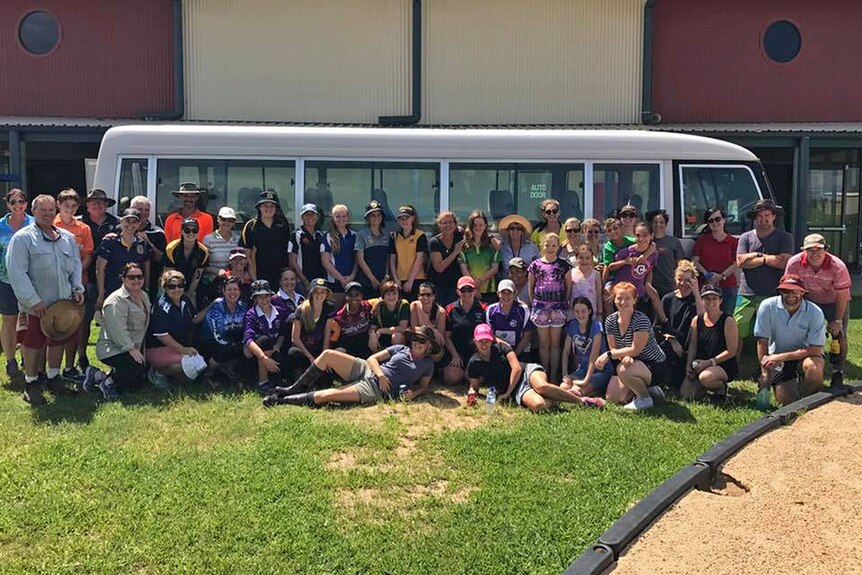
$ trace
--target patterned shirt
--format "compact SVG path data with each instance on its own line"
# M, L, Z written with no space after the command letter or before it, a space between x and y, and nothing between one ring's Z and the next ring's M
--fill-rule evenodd
M501 261L500 253L492 246L488 245L483 247L477 246L471 248L465 247L459 257L459 262L466 265L470 273L474 278L478 278L485 274L495 265L499 265ZM489 279L477 287L481 293L496 293L496 277L493 276Z
M546 262L541 259L537 259L528 266L528 272L534 280L533 287L533 307L549 304L562 309L567 308L565 279L571 268L570 264L562 258L557 258L552 262Z
M817 270L813 270L805 251L793 256L788 262L785 273L798 275L802 278L804 287L808 292L805 297L809 300L821 305L835 304L837 300L837 291L851 288L852 283L847 267L843 261L834 255L827 253L821 267Z
M248 309L247 304L241 300L236 303L234 311L230 311L223 297L215 300L208 309L201 332L204 339L208 341L213 341L221 345L238 344L242 342L244 333L244 319Z
M635 332L647 332L648 336L647 343L641 352L635 359L647 362L661 363L665 361L666 357L664 352L657 343L649 318L642 312L635 310L632 318L625 333L620 332L619 319L619 312L614 312L605 319L605 332L614 339L616 349L625 348L632 345Z
M614 283L625 281L632 283L636 287L638 299L646 296L645 285L650 271L654 268L659 257L659 252L654 252L642 262L631 265L627 264L616 270ZM629 257L639 258L643 253L638 251L634 245L627 248L621 249L615 256L616 261L624 260Z
M508 313L504 313L500 303L495 303L489 306L486 313L486 321L492 328L496 337L500 338L516 349L526 332L533 329L533 325L530 319L530 311L526 304L519 301L514 301Z

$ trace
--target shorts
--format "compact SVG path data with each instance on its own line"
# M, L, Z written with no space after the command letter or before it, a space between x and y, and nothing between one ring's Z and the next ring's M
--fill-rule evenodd
M836 303L830 304L817 304L823 312L827 324L835 320L836 318ZM842 322L842 334L846 336L848 332L849 318L849 313L850 306L848 305L843 318L841 318ZM827 333L831 333L829 330L827 325Z
M56 341L48 339L41 330L40 318L32 314L28 314L28 326L21 346L32 349L41 349L45 347L57 347L75 340L78 336L77 330L70 336L64 339Z
M365 360L359 358L355 358L354 363L348 378L350 384L355 385L360 397L360 402L364 405L373 405L383 399L383 394L378 384L377 378L370 368Z
M645 364L652 376L650 386L667 386L671 384L672 380L672 375L670 372L670 367L667 361L659 362L641 360L637 360Z
M19 306L18 301L10 284L4 282L0 282L0 314L10 316L19 314Z
M606 370L602 371L594 371L588 383L589 383L598 394L603 395L606 391L610 380L613 375L612 371ZM570 374L570 378L578 380L584 379L587 371L587 366L582 366Z
M84 302L84 315L82 324L86 325L90 325L94 317L96 309L95 310L95 305L98 295L97 287L95 283L89 283L85 285Z
M756 313L760 305L766 298L766 296L745 296L741 294L737 296L733 318L738 323L739 338L745 338L753 335Z
M803 375L802 366L802 362L798 360L794 360L784 362L784 366L780 371L770 370L767 380L770 386L773 386L792 381L796 381L798 377Z
M535 306L531 313L531 321L538 329L551 328L561 328L566 324L568 317L565 310L557 309L552 307L542 308Z
M532 389L530 382L531 375L538 371L544 372L545 370L541 365L533 363L524 364L521 380L513 392L511 396L517 405L522 405L522 401L523 397L528 391Z

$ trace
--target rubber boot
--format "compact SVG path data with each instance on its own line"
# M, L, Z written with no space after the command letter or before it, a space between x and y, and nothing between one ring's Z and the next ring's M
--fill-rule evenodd
M275 387L275 393L280 396L290 395L305 392L314 389L319 380L326 374L313 363L306 369L292 385L285 387Z
M308 392L290 395L280 394L272 394L265 397L262 404L266 407L271 407L277 405L290 405L301 406L316 407L314 400L314 392Z

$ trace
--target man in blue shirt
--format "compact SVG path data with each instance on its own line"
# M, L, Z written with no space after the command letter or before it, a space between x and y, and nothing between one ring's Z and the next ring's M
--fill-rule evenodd
M782 277L777 288L779 295L765 299L758 308L753 335L757 338L757 354L761 367L760 386L770 385L774 387L776 399L784 405L816 392L823 386L824 368L823 347L825 343L825 325L823 312L817 305L803 298L806 291L799 275L787 274Z

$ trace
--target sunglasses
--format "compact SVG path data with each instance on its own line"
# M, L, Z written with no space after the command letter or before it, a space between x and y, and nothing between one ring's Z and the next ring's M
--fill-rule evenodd
M721 222L723 218L720 216L718 216L713 218L707 219L707 223L711 224L713 223L717 223Z
M182 228L182 233L191 234L197 234L198 232L198 230L197 229L187 228Z
M184 288L184 284L182 283L169 283L165 285L165 289L167 290L178 289Z
M635 219L637 216L633 214L621 214L621 219Z
M25 204L26 206L27 201L22 199L12 199L7 202L10 205L14 205Z
M412 339L412 343L416 344L414 343L424 344L428 342L428 339L422 336L413 336Z
M459 290L462 293L473 293L474 291L474 289L469 287L466 287Z
M589 235L599 235L599 230L590 230L586 233Z
M559 213L559 209L547 209L549 210L545 210L544 213L550 215L554 215Z
M580 228L576 228L578 229L567 229L565 230L567 234L571 234L580 233Z
M125 276L126 279L135 280L143 280L145 275L141 274L130 274Z
M521 226L510 226L506 229L511 232L514 231L518 231L522 232L526 229Z

